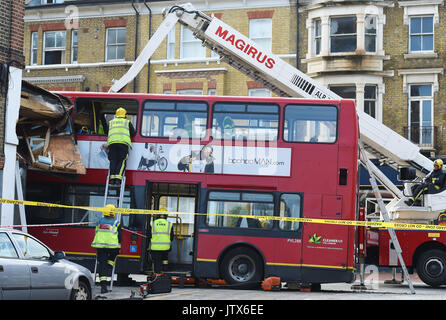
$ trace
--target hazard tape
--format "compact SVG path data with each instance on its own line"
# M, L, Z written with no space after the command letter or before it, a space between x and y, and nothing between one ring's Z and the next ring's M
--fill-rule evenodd
M13 200L0 198L0 203L12 204L16 205L39 206L57 208L64 208L85 210L90 211L103 212L106 210L117 213L132 214L157 215L161 213L166 214L171 214L196 215L236 217L238 218L257 219L261 221L268 220L284 221L306 223L324 224L350 226L370 227L383 228L392 228L398 230L427 230L446 231L446 225L437 225L393 222L369 221L343 220L322 219L314 218L280 217L278 216L261 216L251 215L229 214L199 213L168 211L163 211L143 209L122 208L110 209L102 207L73 206L41 202L22 200Z
M6 226L0 225L1 228L14 228L33 227L52 227L67 226L86 225L90 224L94 224L97 222L92 221L90 222L73 223L69 223L51 224L42 224L24 225L12 225Z

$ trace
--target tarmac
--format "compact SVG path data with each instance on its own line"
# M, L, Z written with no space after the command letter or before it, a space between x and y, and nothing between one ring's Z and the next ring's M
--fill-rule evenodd
M171 293L142 295L140 288L142 284L146 283L147 275L129 275L134 282L133 286L118 286L114 282L111 293L101 294L99 283L96 283L92 296L92 300L204 300L240 300L269 299L274 296L269 292L266 292L261 289L253 290L242 290L235 288L210 284L206 286L188 285L181 286L173 284ZM320 291L314 293L313 297L323 299L325 295L330 295L332 299L357 299L361 300L372 299L379 299L383 296L389 297L389 293L395 299L411 299L411 294L407 281L401 282L402 277L401 273L397 273L395 279L390 271L380 272L374 276L366 275L364 285L360 287L359 274L354 283L344 283L322 284ZM434 289L428 286L421 281L416 273L409 276L417 292L422 294L417 297L421 298L425 291L427 300L433 298L446 299L446 291L444 287L440 287L440 297L437 292L433 297L429 296L434 293ZM290 291L298 293L306 293L311 290L301 290L289 287L282 282L282 288L276 292L273 299L308 299L304 296L295 295L289 296Z

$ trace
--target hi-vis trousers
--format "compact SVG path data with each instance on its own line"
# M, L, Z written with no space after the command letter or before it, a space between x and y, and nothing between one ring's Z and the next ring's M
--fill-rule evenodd
M108 156L110 163L110 179L115 179L122 180L122 176L124 172L126 167L126 163L128 156L129 149L127 145L122 143L114 143L108 146Z
M111 275L112 269L114 265L116 258L120 251L120 249L102 248L97 248L97 253L98 271L100 282L102 282L107 281L107 277Z

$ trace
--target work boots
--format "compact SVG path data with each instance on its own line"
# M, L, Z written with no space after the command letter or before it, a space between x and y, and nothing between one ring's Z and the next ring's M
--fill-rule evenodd
M102 281L100 282L101 290L101 294L107 293L110 291L107 288L107 283L106 281Z

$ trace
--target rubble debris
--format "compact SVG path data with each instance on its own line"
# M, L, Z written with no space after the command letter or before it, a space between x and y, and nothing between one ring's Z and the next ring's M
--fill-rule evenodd
M19 113L19 119L16 126L17 134L21 138L18 150L18 157L20 161L25 161L30 169L77 174L86 174L86 169L82 161L80 153L72 131L73 126L70 114L72 110L73 106L70 100L62 96L50 92L25 81L22 82L21 103Z

